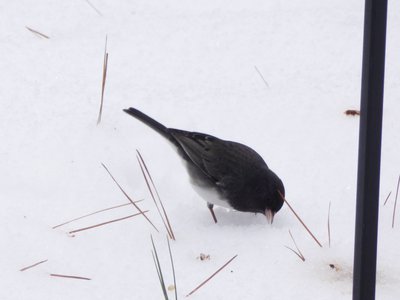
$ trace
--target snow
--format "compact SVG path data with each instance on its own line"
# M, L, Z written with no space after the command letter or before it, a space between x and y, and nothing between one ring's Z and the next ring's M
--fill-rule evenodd
M89 1L100 11L100 15L85 1L40 1L3 1L0 5L0 141L0 186L1 212L0 299L161 299L162 295L151 254L150 233L155 239L167 285L173 284L164 228L153 204L135 157L137 148L141 151L165 205L176 236L171 244L176 270L178 295L181 299L234 255L239 256L190 298L195 299L351 299L351 293L359 117L344 116L345 109L358 109L360 94L363 18L363 1L348 0L318 1L243 0ZM214 224L205 203L191 188L184 168L170 145L154 132L121 111L130 106L136 107L168 126L207 133L246 144L258 151L284 182L288 200L323 244L323 249L317 246L286 206L276 215L273 226L267 224L265 216L215 209L219 224ZM377 299L397 299L400 285L400 220L391 228L395 191L399 173L400 133L400 84L398 50L400 46L400 3L391 0L389 4L382 163L377 289ZM157 233L141 216L72 235L71 230L136 213L130 205L53 229L54 225L90 212L128 202L102 167L101 162L105 164L128 194L135 199L146 199L139 204L161 231ZM109 60L102 123L96 127L100 98L105 35L108 39ZM292 232L307 261L302 261L284 246L294 247L287 230ZM50 273L90 277L91 281L50 277ZM331 247L328 246L327 219L329 202L331 206ZM48 35L50 39L42 38L27 30L26 26ZM21 268L46 259L47 262L22 272ZM200 253L210 254L210 260L199 261ZM383 203L390 190L392 194L385 207ZM263 74L268 86L262 80L255 67Z

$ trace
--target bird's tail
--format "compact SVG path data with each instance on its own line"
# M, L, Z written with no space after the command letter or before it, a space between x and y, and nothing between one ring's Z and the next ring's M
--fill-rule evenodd
M168 131L168 128L163 125L150 117L149 116L134 108L130 107L129 109L124 109L123 111L139 120L169 140L173 139L171 135Z

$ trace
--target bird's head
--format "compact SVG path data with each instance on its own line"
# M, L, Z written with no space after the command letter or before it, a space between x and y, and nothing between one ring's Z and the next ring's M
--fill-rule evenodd
M271 225L273 222L274 216L282 207L284 202L283 198L285 195L285 189L283 183L277 175L270 170L270 179L269 181L268 192L266 196L264 214Z

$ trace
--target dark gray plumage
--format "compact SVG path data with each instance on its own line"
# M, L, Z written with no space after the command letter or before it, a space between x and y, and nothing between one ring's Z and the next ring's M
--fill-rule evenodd
M217 222L213 209L214 204L232 208L239 211L265 214L271 223L275 214L284 205L280 192L284 197L285 191L283 183L275 173L270 170L259 154L249 147L236 142L226 141L207 134L168 128L136 109L130 108L123 111L138 119L169 140L177 148L178 152L185 162L194 187L206 200L215 222Z

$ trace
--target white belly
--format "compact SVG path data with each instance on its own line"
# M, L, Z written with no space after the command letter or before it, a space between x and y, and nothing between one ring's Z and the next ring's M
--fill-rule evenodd
M233 209L225 199L221 198L220 194L217 192L215 188L206 188L198 185L192 182L191 183L193 188L199 196L209 203L230 209Z

